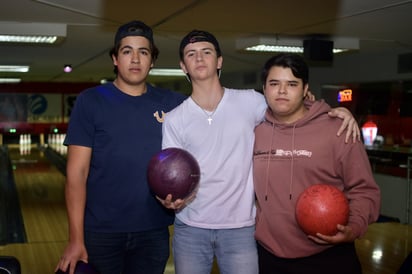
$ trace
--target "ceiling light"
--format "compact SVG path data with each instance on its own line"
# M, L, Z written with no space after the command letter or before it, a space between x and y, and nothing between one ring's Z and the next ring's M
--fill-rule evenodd
M113 82L114 80L113 79L103 78L100 80L100 84L104 84L109 82Z
M293 46L278 46L270 45L260 44L255 46L247 47L244 49L247 51L268 52L286 52L299 53L303 53L303 47Z
M245 51L265 52L278 52L297 53L304 53L304 49L303 47L293 46L281 46L263 45L257 45L245 48ZM348 50L346 49L337 49L333 48L333 53L338 53L343 52Z
M72 70L72 66L68 64L63 66L65 67L63 69L65 73L70 73Z
M157 69L155 68L150 70L149 75L154 76L185 76L185 73L180 69Z
M12 35L0 35L0 42L15 43L39 43L52 44L56 42L58 38L57 36L32 36Z
M1 22L0 27L0 42L5 43L40 43L51 44L60 42L66 35L66 30L67 26L65 24L47 23L31 23L9 22Z
M283 52L302 53L304 52L303 41L308 38L303 37L283 36L275 36L271 37L249 37L237 39L236 44L236 49L238 50L250 52ZM327 40L333 40L334 46L333 53L337 53L350 50L359 50L359 40L354 38L332 37Z
M21 82L21 79L19 78L0 78L0 83L17 83Z
M25 65L0 65L0 72L28 72L29 70L29 66Z

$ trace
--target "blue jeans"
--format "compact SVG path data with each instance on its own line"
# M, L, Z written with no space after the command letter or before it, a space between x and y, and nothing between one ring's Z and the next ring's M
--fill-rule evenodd
M256 243L254 237L255 227L253 226L235 229L206 229L198 228L186 225L176 218L174 226L173 247L173 254L176 274L210 274L213 262L215 256L219 267L220 274L258 274L258 260Z
M89 258L89 262L102 274L163 274L169 255L169 232L168 227L159 229L132 233L105 233L85 232L85 242Z

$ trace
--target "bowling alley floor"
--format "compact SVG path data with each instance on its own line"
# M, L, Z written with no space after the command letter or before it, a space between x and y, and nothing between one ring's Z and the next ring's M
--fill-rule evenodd
M40 274L53 273L57 262L66 244L68 235L67 222L64 200L64 182L65 178L61 171L54 165L50 163L43 150L39 150L36 145L31 145L30 151L21 152L18 145L9 145L9 150L15 183L25 230L24 241L5 244L0 244L0 256L15 256L20 262L23 274ZM363 268L364 274L395 274L404 260L412 250L412 226L395 222L380 222L370 225L367 234L356 242L357 249ZM166 269L165 274L174 274L172 258L170 258ZM219 274L215 265L212 274ZM173 234L173 226L170 230ZM0 224L2 228L5 224Z

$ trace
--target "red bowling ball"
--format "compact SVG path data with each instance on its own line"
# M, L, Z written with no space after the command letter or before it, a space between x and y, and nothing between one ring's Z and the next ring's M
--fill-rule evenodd
M147 171L147 175L149 186L154 194L163 199L169 194L172 194L172 199L183 199L187 197L197 188L200 178L200 169L197 161L190 153L185 150L178 148L167 148L154 155L150 160Z
M349 217L349 203L344 193L334 186L325 184L316 184L307 188L299 197L296 204L296 218L297 222L301 228L306 234L315 236L318 233L331 236L337 234L337 224L346 225Z

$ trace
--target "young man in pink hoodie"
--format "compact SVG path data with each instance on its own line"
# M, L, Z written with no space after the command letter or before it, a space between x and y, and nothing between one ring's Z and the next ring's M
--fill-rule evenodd
M259 264L259 274L274 273L326 273L361 273L361 266L356 253L354 241L365 233L369 224L377 220L380 206L380 191L374 180L366 152L361 142L345 143L342 136L337 138L336 132L340 125L339 121L328 117L329 106L323 101L312 102L310 107L304 106L303 99L308 91L308 68L302 56L291 54L280 54L269 59L264 66L262 73L263 90L268 104L264 122L255 129L254 166L254 183L257 200L256 239L258 244ZM336 235L330 236L319 234L308 236L300 228L295 218L295 205L300 194L308 187L318 183L330 184L337 187L344 192L349 201L350 214L348 224L337 225L338 231Z

